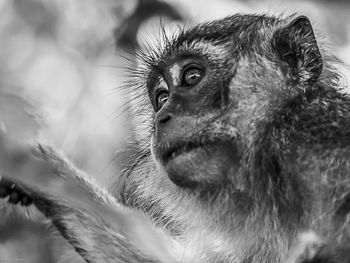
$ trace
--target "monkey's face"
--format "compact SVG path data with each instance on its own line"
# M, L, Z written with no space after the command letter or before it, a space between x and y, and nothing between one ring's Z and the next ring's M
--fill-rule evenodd
M259 118L264 119L270 105L276 96L275 86L271 87L269 82L273 81L277 85L282 85L279 81L281 77L276 69L270 68L271 72L262 79L256 78L256 74L260 75L265 73L269 65L259 66L244 59L237 60L235 65L230 65L230 73L225 69L211 64L204 55L202 58L194 57L166 61L152 71L148 84L148 92L155 112L152 148L154 155L161 166L163 166L168 176L177 186L182 187L207 191L217 190L228 185L238 184L243 158L248 158L248 150L254 138Z
M182 55L180 51L176 56L165 59L152 68L148 81L148 93L155 112L154 125L154 131L152 141L152 148L154 155L161 166L163 166L169 178L179 187L202 188L212 190L227 183L227 175L237 172L240 160L240 150L237 143L237 131L234 124L235 120L231 116L234 106L230 100L228 87L232 73L223 72L217 65L217 61L210 55L200 55L193 53L195 46L193 46L191 54Z

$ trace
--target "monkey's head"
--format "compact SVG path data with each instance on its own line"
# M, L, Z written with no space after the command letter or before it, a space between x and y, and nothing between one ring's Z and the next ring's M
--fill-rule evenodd
M182 32L172 40L167 40L164 48L152 52L147 57L142 53L143 69L137 71L140 86L148 95L140 95L139 112L148 113L150 134L146 141L150 138L150 147L153 159L147 150L141 151L140 157L133 165L131 173L138 167L130 182L139 182L137 189L130 187L136 194L140 191L158 193L161 199L185 193L187 199L194 197L227 214L251 215L251 211L258 207L262 211L267 207L282 214L289 209L304 210L303 198L288 198L302 192L298 175L293 173L283 162L288 162L296 149L290 146L303 142L302 133L303 121L308 124L310 116L303 111L326 86L332 87L335 79L321 55L310 21L304 16L282 19L273 17L250 15L236 15L224 19L202 24ZM145 176L136 175L143 172Z
M309 20L305 17L299 17L292 21L281 21L277 19L259 16L244 16L238 15L229 18L198 26L181 34L174 40L168 43L164 50L153 59L149 66L147 81L147 92L154 111L152 139L152 150L156 160L164 169L174 184L181 188L196 188L207 191L219 188L233 182L238 183L236 178L242 171L242 166L246 162L257 135L263 131L267 122L273 121L273 115L278 113L286 100L291 99L315 82L322 71L322 59Z

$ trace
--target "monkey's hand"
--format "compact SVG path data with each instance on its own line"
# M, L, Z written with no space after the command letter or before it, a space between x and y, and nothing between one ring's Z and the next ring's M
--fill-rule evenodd
M18 203L22 206L28 206L32 204L32 200L30 196L24 192L24 191L11 181L3 177L0 177L0 198L4 198L9 197L7 202L14 204L18 204Z
M0 187L3 197L9 196L9 202L27 205L31 203L49 219L63 236L87 262L148 262L173 261L167 250L165 238L161 232L154 229L151 223L142 215L136 211L132 211L120 205L114 197L85 174L77 169L67 160L55 152L52 148L39 146L33 148L27 147L15 147L11 144L1 143L5 145L0 150L0 164L1 174L6 177L1 179Z
M0 226L4 224L9 220L20 217L32 220L39 222L43 222L45 218L34 206L31 206L32 200L30 196L26 193L12 181L4 177L5 168L2 164L0 167L0 211L1 215L0 220ZM7 136L1 132L0 135L0 163L5 163L7 167L15 167L26 160L26 155L32 155L28 147L26 149L22 146L12 140ZM26 153L24 152L29 151Z

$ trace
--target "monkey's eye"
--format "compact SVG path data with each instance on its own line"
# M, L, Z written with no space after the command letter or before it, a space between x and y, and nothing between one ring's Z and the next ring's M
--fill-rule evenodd
M183 75L183 79L182 81L185 86L192 86L196 84L201 80L202 76L202 70L196 67L191 67L186 70Z
M156 111L159 111L161 109L168 99L169 93L168 95L168 91L162 90L164 91L160 91L156 96Z

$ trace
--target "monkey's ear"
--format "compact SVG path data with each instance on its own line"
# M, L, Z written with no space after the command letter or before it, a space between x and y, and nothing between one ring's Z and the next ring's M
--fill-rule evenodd
M280 59L284 61L288 64L293 80L305 85L311 85L317 80L322 71L323 65L322 59L310 20L304 16L299 16L287 25L279 29L275 32L273 40L274 46Z

